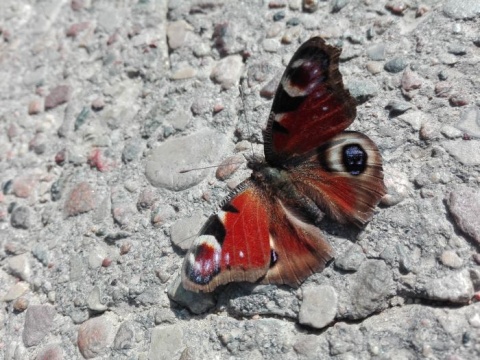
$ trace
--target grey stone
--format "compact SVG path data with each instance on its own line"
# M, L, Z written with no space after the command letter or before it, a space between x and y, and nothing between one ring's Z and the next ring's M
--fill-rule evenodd
M132 138L134 139L131 139L126 143L122 153L122 160L124 163L128 163L138 159L142 153L144 148L144 144L141 140L137 138Z
M28 207L24 206L17 206L12 212L10 220L11 224L14 228L23 229L28 229L31 225L30 214L30 210Z
M391 271L383 261L373 260L369 260L362 263L356 275L351 294L352 302L352 309L349 317L356 319L362 319L373 313L384 309L388 306L387 301L388 297L392 294L394 285Z
M466 110L462 115L461 119L455 127L463 131L469 135L475 137L480 138L480 111L477 107L473 107Z
M401 57L397 57L392 59L385 63L384 68L387 72L394 73L398 73L405 69L408 64L407 60Z
M94 286L89 295L88 294L87 302L88 308L94 312L98 312L101 313L107 310L108 308L103 302L102 304L101 293L100 289L98 286Z
M171 240L173 244L181 249L181 250L186 251L189 249L195 238L199 233L202 227L205 223L207 219L201 211L196 211L190 217L181 219L174 223L171 228Z
M112 326L110 322L105 315L104 315L88 320L81 325L78 331L77 344L80 351L84 358L88 359L103 355L108 352L108 346L111 344Z
M457 226L466 234L476 241L477 244L480 244L480 191L477 189L462 187L454 190L450 193L447 204L450 212L454 219Z
M218 162L218 158L224 151L226 144L226 140L224 136L217 132L205 129L189 136L169 140L152 150L147 162L145 171L147 179L153 186L178 191L184 190L197 184L206 176L207 170L191 171L187 173L180 173L181 170L188 169L193 169L214 164Z
M367 101L378 94L378 86L374 83L368 80L360 81L356 80L348 82L348 88L352 96L360 103L366 102Z
M370 59L376 61L381 61L385 59L385 45L384 43L380 43L370 46L367 50L367 54Z
M11 274L20 278L26 281L30 280L31 273L31 269L29 261L29 257L28 254L22 254L20 255L14 256L8 259L8 269Z
M157 327L152 330L149 354L148 355L148 360L168 360L174 358L183 351L184 347L183 338L183 332L181 326L176 325Z
M458 139L460 140L454 140L443 142L442 145L447 151L451 155L459 162L464 165L470 165L474 166L476 165L480 165L480 152L477 150L480 149L480 140L476 140L466 141Z
M212 70L210 77L215 82L221 85L222 89L227 90L238 84L241 75L243 70L243 62L241 56L237 55L231 55L224 58L218 62Z
M412 108L412 104L406 101L394 99L394 100L389 101L389 102L386 107L393 113L396 114L403 113Z
M170 299L178 303L183 306L187 307L192 313L196 314L200 314L206 312L214 307L216 303L215 304L214 298L212 293L197 293L189 291L183 288L181 281L181 277L179 275L170 285L168 289L168 295Z
M331 12L334 13L338 12L346 6L349 2L349 0L333 0L331 3Z
M130 349L134 347L134 341L135 341L134 337L135 335L133 323L126 321L121 324L114 339L113 348L117 350Z
M335 266L343 270L348 271L357 271L366 258L362 248L356 244L351 245L346 251L335 258Z
M331 323L335 318L337 311L337 295L335 289L328 285L321 285L319 286L309 286L303 289L303 300L300 308L299 317L299 323L305 325L320 329Z
M49 305L32 305L28 307L25 318L25 323L23 333L23 342L26 347L37 345L41 342L43 338L49 334L52 329L54 324L53 321L55 313L55 309Z
M458 19L471 19L480 14L480 3L476 0L448 0L444 3L443 10L445 15L451 18Z
M463 270L463 271L450 274L438 279L426 279L424 282L426 283L424 287L425 297L432 300L443 301L455 303L466 303L470 301L474 293L473 285L468 270Z

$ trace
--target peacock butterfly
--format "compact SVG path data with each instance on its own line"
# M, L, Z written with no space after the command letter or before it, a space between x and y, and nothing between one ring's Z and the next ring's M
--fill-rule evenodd
M327 45L321 37L313 37L300 46L289 63L278 86L264 135L264 160L253 157L247 163L252 172L251 177L243 182L225 199L220 211L209 218L184 259L182 270L182 284L187 290L210 292L220 285L235 281L298 285L313 273L324 269L326 263L333 258L333 250L317 227L324 214L342 223L350 223L361 227L372 218L374 209L386 192L383 180L382 160L377 146L365 135L352 131L344 131L353 121L356 115L356 102L344 87L338 67L340 49Z

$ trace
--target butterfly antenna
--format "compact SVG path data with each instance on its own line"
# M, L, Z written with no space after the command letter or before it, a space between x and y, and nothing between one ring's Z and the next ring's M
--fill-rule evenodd
M244 113L244 117L247 128L248 133L249 137L252 136L252 132L250 128L250 124L247 117L247 112L245 104L245 98L243 90L243 86L239 85L239 89L241 97L242 104ZM252 156L254 156L255 155L253 145L254 144L250 141Z
M179 171L180 174L191 172L189 171L194 171L207 169L212 168L218 168L225 167L231 165L243 164L243 162L229 162L227 163L202 167L189 169L184 169Z

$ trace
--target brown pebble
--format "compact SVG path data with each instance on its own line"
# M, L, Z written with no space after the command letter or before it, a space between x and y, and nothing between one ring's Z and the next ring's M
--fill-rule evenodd
M405 11L409 8L408 4L405 3L401 1L389 1L385 6L385 8L391 12L392 14L399 15L403 15Z
M449 96L452 89L452 85L450 83L446 82L440 82L435 85L435 95L438 97L445 98Z
M45 110L53 109L54 108L69 101L71 93L71 89L70 86L66 85L60 85L51 90L49 94L45 99Z
M74 37L74 38L81 32L89 27L90 23L88 22L80 22L82 23L77 23L70 26L66 33L67 37Z
M105 105L105 102L103 98L99 97L100 98L97 98L92 102L91 106L94 111L99 111L103 109Z
M67 153L66 149L61 149L55 156L55 163L58 165L62 166L65 162L67 157Z
M81 182L74 187L70 193L67 200L65 204L65 211L68 216L75 216L79 214L87 212L95 208L95 199L94 197L95 193L92 187L86 182Z
M469 104L469 102L468 98L465 94L461 93L453 93L449 99L450 104L453 106L464 106Z
M110 334L111 330L111 326L104 316L100 316L88 320L81 325L78 332L77 344L80 351L84 358L89 359L105 354L108 349Z
M77 11L83 9L85 0L72 0L71 2L71 6L72 10Z
M41 100L37 99L30 101L28 108L28 114L30 115L34 115L40 113L42 110L43 112L43 103Z
M234 155L234 156L229 157L222 162L219 166L216 171L216 175L217 179L221 180L225 180L231 177L236 171L244 162L244 160L243 156L238 155Z
M13 306L14 310L18 312L22 312L26 310L28 308L29 302L26 298L22 297L19 298L18 298L13 302Z
M130 252L131 248L132 248L132 244L128 242L124 243L120 246L120 255L125 255Z

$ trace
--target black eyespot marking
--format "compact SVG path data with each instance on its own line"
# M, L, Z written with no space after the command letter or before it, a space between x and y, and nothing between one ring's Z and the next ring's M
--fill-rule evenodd
M236 208L230 203L226 203L226 204L222 206L221 210L226 211L224 212L239 213L239 210Z
M276 251L275 250L271 250L270 263L270 268L274 266L278 260L278 255Z
M364 172L366 168L367 164L367 154L360 145L356 144L350 144L343 147L342 152L342 161L346 169L350 174L355 176L360 174Z
M202 230L201 231L201 235L210 235L214 237L218 242L221 246L222 245L226 235L226 232L223 224L220 220L217 215L212 215L207 221Z

